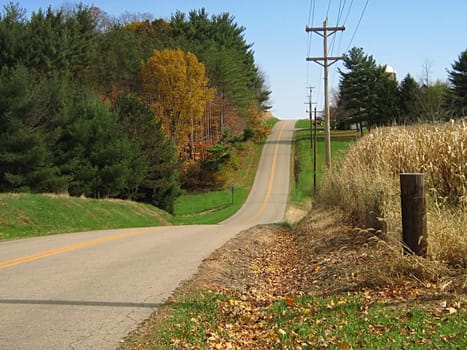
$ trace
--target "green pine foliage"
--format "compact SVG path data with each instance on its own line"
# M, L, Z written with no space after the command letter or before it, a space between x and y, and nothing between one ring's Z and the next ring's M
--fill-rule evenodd
M134 143L135 149L131 165L133 172L128 189L128 197L136 200L150 203L173 214L175 200L180 193L178 162L174 146L165 138L161 128L161 122L155 120L154 112L137 96L121 94L117 98L114 108L127 137Z
M452 65L452 69L449 73L449 80L452 85L452 94L454 102L454 113L461 117L466 115L467 107L467 49L459 55L457 62L456 60Z
M270 92L265 85L264 78L254 62L254 52L251 44L247 43L244 37L245 28L237 24L234 17L227 12L209 17L205 9L197 10L192 10L187 17L184 13L178 12L172 16L170 23L172 40L180 47L186 51L194 52L206 66L212 83L221 95L222 99L228 98L229 102L233 104L240 114L245 115L252 103L257 104L264 110L270 109L267 104Z
M346 70L340 70L341 78L339 86L340 90L339 102L345 111L346 117L348 124L358 124L360 129L364 126L370 127L387 124L395 120L398 114L397 108L398 104L398 87L397 83L389 74L385 72L385 67L378 66L374 58L370 55L365 54L362 48L352 48L344 59L344 66Z
M57 192L64 190L66 180L60 175L58 167L53 163L53 155L49 148L49 136L53 137L53 133L49 133L42 128L45 107L40 95L42 87L35 79L33 74L29 73L25 67L20 66L16 68L3 67L0 73L0 191L4 192L9 191Z
M421 116L421 108L422 108L420 100L421 89L419 85L409 73L401 82L399 88L399 102L400 114L399 123L404 125L418 121Z

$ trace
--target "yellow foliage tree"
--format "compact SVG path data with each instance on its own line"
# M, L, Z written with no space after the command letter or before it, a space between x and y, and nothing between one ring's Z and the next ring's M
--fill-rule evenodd
M151 102L151 106L162 120L162 124L167 136L174 142L180 155L193 158L197 135L202 135L204 128L203 122L207 103L214 98L215 90L207 86L209 82L204 64L200 62L194 54L186 53L179 49L167 49L162 51L154 50L153 54L146 62L142 62L141 71L142 85L145 93Z

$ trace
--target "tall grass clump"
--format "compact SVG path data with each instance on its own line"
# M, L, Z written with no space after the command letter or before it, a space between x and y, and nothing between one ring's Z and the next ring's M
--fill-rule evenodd
M338 206L351 217L355 224L367 228L371 228L384 233L393 245L397 245L402 234L401 219L399 174L407 172L420 172L425 174L427 194L428 248L429 257L435 261L458 267L467 268L467 125L465 121L452 122L441 125L423 125L377 129L360 140L349 149L344 159L322 185L317 200L325 205Z

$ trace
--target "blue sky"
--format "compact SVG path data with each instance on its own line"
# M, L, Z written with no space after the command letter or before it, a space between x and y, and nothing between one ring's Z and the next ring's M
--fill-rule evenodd
M228 12L235 17L238 24L246 28L245 39L253 45L257 64L266 75L272 94L272 112L280 119L295 119L306 117L307 86L313 86L313 101L317 103L319 110L323 105L323 79L322 68L315 63L305 61L306 56L323 56L322 38L313 33L310 37L305 31L306 26L321 26L327 15L330 26L345 25L347 29L329 40L330 54L339 56L353 46L362 47L367 54L372 54L378 64L390 64L397 72L397 76L400 81L409 73L417 80L421 80L427 70L432 81L447 80L447 71L462 51L467 49L466 25L467 21L467 1L463 0L403 0L273 0L140 0L124 1L118 0L82 0L84 4L96 6L109 14L117 17L124 12L149 12L156 18L170 18L171 14L179 10L186 12L204 7L211 14ZM17 0L30 13L50 5L54 8L77 1L49 0ZM330 71L331 86L335 88L339 82L338 62ZM1 0L2 5L10 1Z

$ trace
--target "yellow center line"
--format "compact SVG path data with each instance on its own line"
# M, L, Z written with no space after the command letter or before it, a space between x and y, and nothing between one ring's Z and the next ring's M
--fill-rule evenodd
M268 192L267 192L262 205L255 215L248 219L243 223L248 224L254 221L259 217L262 215L268 204L271 196L274 182L276 166L277 159L279 147L280 145L280 140L286 124L284 123L281 128L279 133L274 152L273 160L272 165L271 174L269 179Z
M149 229L135 231L132 231L105 237L93 240L83 242L67 246L57 248L27 256L17 258L0 262L0 270L3 269L22 264L57 255L101 244L108 242L131 237L143 235L149 233L154 232L154 228ZM161 227L157 228L160 229Z

